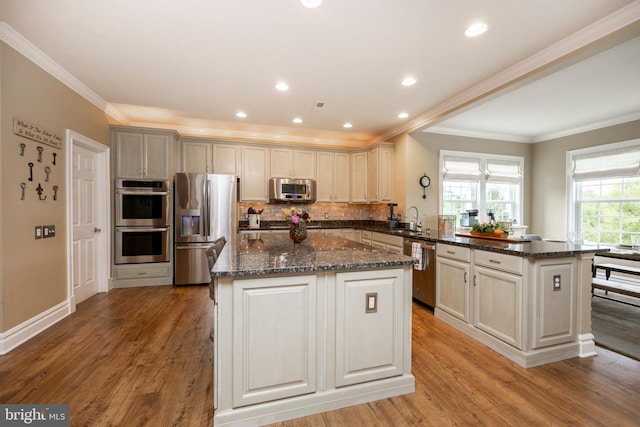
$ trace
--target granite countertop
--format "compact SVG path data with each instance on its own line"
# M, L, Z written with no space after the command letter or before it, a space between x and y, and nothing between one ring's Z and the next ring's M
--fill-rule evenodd
M375 269L414 264L416 260L410 257L359 243L335 236L326 236L322 233L309 233L308 238L299 244L294 244L287 233L245 234L241 233L229 239L213 267L211 277L224 277L249 276L334 270Z
M381 221L354 220L350 221L314 221L312 228L328 229L335 228L352 228L399 236L401 237L433 242L438 242L469 247L475 249L504 253L524 257L530 257L534 258L572 256L582 253L596 253L601 255L612 251L610 247L602 246L583 245L566 242L546 240L516 243L456 236L452 238L444 238L438 237L437 232L415 232L407 229L407 224L401 222L399 228L389 229L389 222ZM263 222L261 229L249 230L246 224L240 222L240 230L257 232L288 229L288 225L282 221ZM623 251L615 250L618 254Z

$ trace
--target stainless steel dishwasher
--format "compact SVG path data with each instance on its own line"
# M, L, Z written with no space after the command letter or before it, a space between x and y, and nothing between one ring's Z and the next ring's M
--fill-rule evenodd
M422 269L413 268L413 298L430 306L435 307L436 296L435 273L435 243L415 239L403 238L403 253L409 256L413 256L413 243L419 244L419 253L422 258Z

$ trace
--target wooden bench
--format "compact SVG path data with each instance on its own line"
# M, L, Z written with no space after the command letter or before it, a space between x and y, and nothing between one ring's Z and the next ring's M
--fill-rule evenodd
M640 268L623 265L614 264L608 263L603 264L594 264L592 273L594 278L596 277L596 273L599 268L605 270L605 276L607 280L610 279L611 271L617 272L635 275L640 275Z
M608 297L608 293L611 292L637 298L640 298L640 286L625 284L609 280L597 278L593 277L592 280L592 296L598 297L630 305L640 307L640 305L631 302L623 301L611 298ZM596 294L594 293L594 289L605 290L605 296Z

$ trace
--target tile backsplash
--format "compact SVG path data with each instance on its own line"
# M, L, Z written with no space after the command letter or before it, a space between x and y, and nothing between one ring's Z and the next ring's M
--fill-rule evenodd
M252 207L257 211L263 209L261 216L261 220L268 221L280 221L284 220L282 210L288 207L302 207L310 213L313 220L373 220L382 221L386 220L388 216L389 208L386 203L372 204L321 203L303 204L298 205L294 204L278 204L239 202L239 221L247 220L248 209Z

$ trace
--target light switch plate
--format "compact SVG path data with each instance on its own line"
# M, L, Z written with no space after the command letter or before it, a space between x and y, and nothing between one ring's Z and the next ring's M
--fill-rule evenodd
M43 234L42 226L35 226L34 237L36 239L41 239Z
M43 226L43 238L48 238L55 237L55 225L47 225Z

